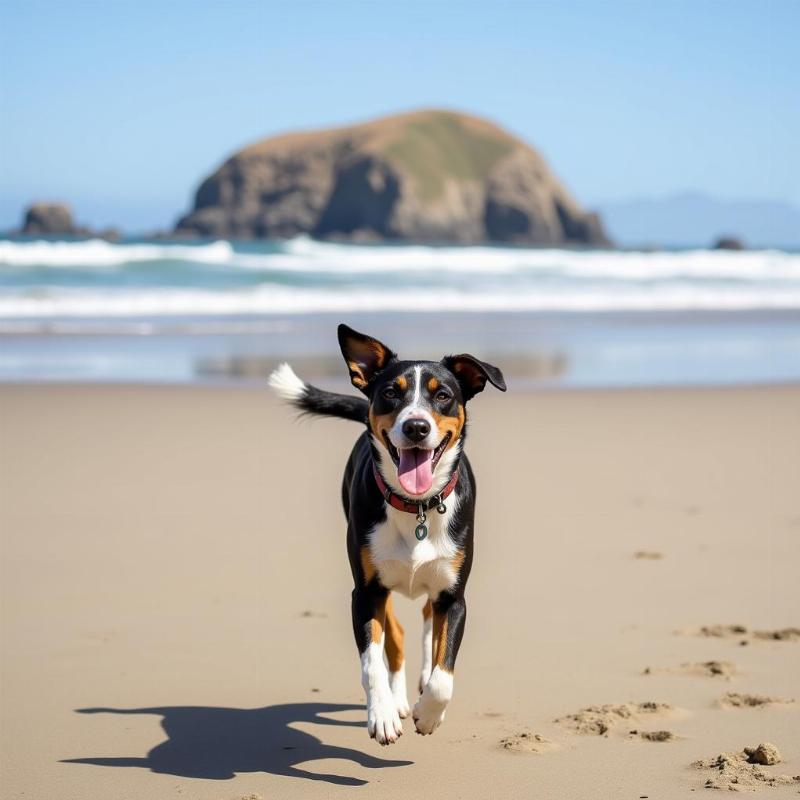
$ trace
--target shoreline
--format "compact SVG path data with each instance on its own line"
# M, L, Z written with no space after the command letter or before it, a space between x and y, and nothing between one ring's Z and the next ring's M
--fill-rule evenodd
M447 352L470 352L503 367L509 378L537 387L570 387L779 384L800 381L800 312L720 312L564 314L517 313L387 313L276 315L243 318L104 320L72 320L24 322L0 321L0 338L4 352L0 360L0 383L24 381L164 383L243 382L265 379L278 363L289 359L309 380L341 382L345 378L335 340L335 325L342 320L381 339L405 354L435 359Z
M31 234L12 229L0 231L0 241L23 244L46 243L71 243L80 244L95 241L117 245L154 244L196 245L201 246L223 242L235 247L284 246L292 242L303 241L325 245L341 245L356 248L376 247L399 248L427 247L433 249L454 249L491 248L514 250L560 250L576 252L649 253L674 253L699 251L744 253L773 251L800 254L800 244L791 244L750 242L740 249L714 246L719 237L711 237L703 242L666 245L645 241L637 244L584 244L566 241L561 243L519 243L488 240L462 241L411 239L367 238L340 236L320 237L304 234L286 238L235 237L190 235L177 235L170 231L124 232L110 224L109 229L114 231L114 235L104 235L104 230L91 230L87 235L49 234Z
M759 324L765 322L800 323L800 309L791 308L703 309L687 309L673 310L652 309L632 310L529 310L525 309L456 311L451 309L429 310L351 311L277 312L269 314L215 314L188 316L172 315L139 317L135 315L115 317L0 317L0 337L77 335L81 336L204 335L271 332L293 322L310 322L329 321L331 325L348 316L378 322L394 318L410 320L443 317L450 320L479 320L491 323L508 318L524 318L532 322L569 323L581 326L593 326L599 323L615 322L621 324L684 324L688 322L707 324L734 322Z
M599 386L590 384L552 385L534 381L515 380L508 391L520 395L584 395L597 393L610 395L682 393L691 392L720 392L791 391L800 389L800 380L776 382L679 384L671 383L660 384ZM247 393L269 392L269 388L265 379L245 379L237 378L232 380L200 379L189 381L126 380L80 381L68 380L36 379L10 381L0 380L0 392L31 389L54 390L118 389L150 391L190 391L194 390L239 391ZM316 379L320 388L350 394L353 386L346 380Z

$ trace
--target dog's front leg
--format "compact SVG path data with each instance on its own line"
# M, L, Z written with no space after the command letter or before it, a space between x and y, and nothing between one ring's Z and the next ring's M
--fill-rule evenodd
M432 669L418 701L413 710L413 717L417 732L421 734L431 734L443 721L447 706L453 696L454 670L457 654L463 635L466 616L466 604L462 593L442 592L432 604Z
M423 620L422 637L422 664L418 687L419 694L422 694L430 678L433 667L432 623L433 615L431 600L427 599L422 611Z
M354 588L352 596L352 612L354 632L361 659L361 677L366 696L368 728L369 735L383 745L394 743L402 733L402 724L390 685L388 672L384 660L384 649L386 614L388 591L373 579L367 586Z

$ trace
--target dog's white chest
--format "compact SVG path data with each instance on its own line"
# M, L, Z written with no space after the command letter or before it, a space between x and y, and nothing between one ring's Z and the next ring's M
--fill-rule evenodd
M450 502L446 513L442 515L433 510L427 514L428 537L421 541L416 540L415 531L417 521L414 515L388 507L386 520L375 527L370 537L370 555L383 585L410 598L415 598L424 595L436 598L440 592L453 586L457 579L457 550L448 532L448 525L456 502Z

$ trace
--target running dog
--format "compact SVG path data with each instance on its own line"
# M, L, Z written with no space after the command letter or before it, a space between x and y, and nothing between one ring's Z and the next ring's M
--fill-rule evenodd
M403 631L392 609L393 590L411 598L426 597L423 613L423 664L419 684L420 696L412 712L417 733L432 734L441 723L453 694L454 668L466 621L465 589L472 565L476 487L474 475L463 449L466 436L466 403L490 383L502 392L507 389L500 369L467 354L446 356L440 361L404 361L378 340L340 324L337 335L352 383L365 398L325 392L301 380L286 363L270 375L269 384L280 396L303 413L337 417L365 424L366 428L356 442L346 465L341 496L348 524L347 549L355 586L352 595L352 622L361 662L361 679L366 695L368 734L382 745L394 743L403 732L401 720L409 714L404 664Z

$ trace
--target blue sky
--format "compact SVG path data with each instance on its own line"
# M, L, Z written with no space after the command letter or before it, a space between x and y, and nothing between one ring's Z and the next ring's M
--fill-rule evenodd
M489 116L538 147L574 194L584 203L698 190L724 198L771 198L800 203L800 120L799 0L711 0L511 2L287 2L152 0L80 1L4 0L0 9L0 229L18 223L22 206L32 199L62 199L71 202L80 220L94 225L117 224L132 231L167 227L188 207L199 180L241 145L279 131L349 122L416 107L447 106Z

